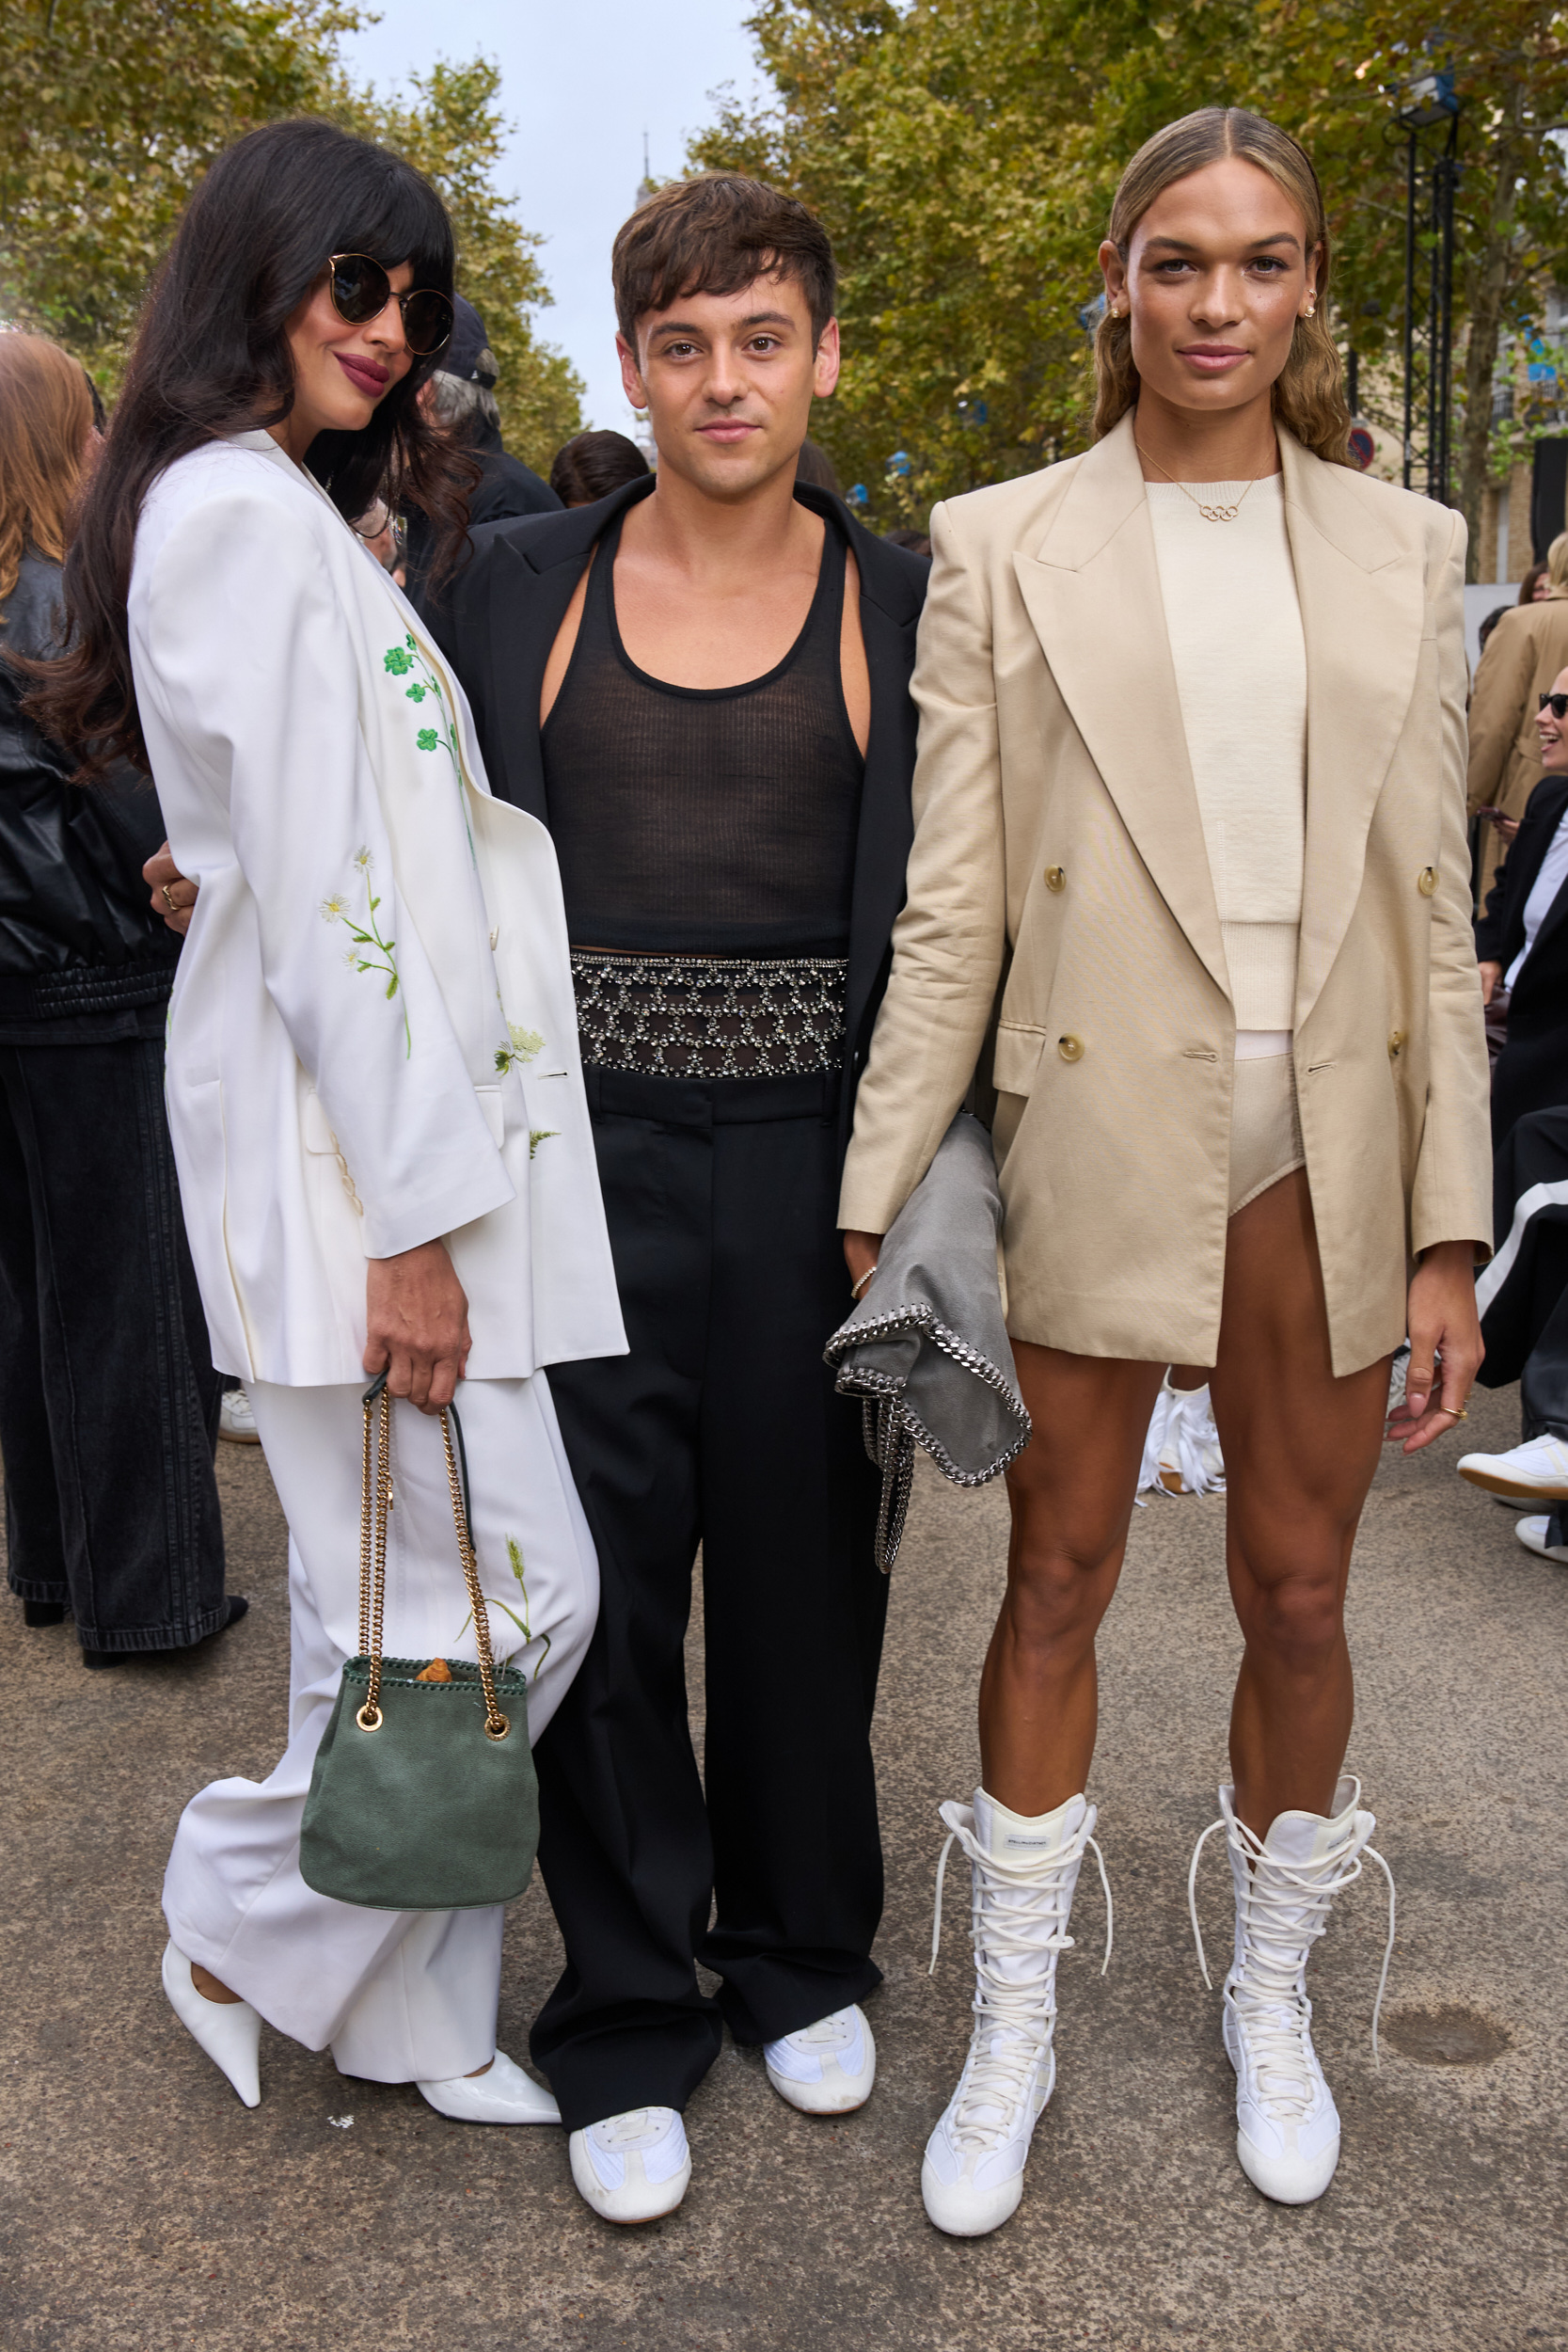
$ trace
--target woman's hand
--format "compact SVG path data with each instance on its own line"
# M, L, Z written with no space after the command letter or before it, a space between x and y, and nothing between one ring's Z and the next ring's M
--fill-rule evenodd
M367 1262L367 1339L363 1367L372 1377L386 1370L390 1393L410 1399L420 1410L432 1415L452 1401L457 1381L464 1376L471 1344L467 1298L443 1242L434 1240L393 1257Z
M1476 1306L1474 1273L1475 1244L1456 1241L1438 1244L1425 1252L1408 1289L1407 1325L1411 1348L1403 1402L1388 1418L1386 1439L1403 1438L1403 1451L1410 1454L1457 1426L1484 1354Z
M857 1299L864 1294L862 1286L863 1279L875 1270L883 1236L858 1231L846 1231L842 1236L844 1253Z
M1480 961L1478 968L1481 978L1483 1007L1489 1006L1502 978L1504 966L1498 961L1488 960Z
M199 887L182 874L173 858L166 839L158 851L144 864L142 874L151 892L150 902L153 912L162 916L168 928L182 937L187 932Z

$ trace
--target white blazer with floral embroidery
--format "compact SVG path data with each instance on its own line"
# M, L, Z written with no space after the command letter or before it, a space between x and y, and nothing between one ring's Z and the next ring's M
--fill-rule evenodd
M200 888L170 1004L166 1093L185 1218L217 1366L241 1376L301 1387L358 1379L365 1339L365 1263L444 1236L469 1299L471 1378L527 1376L542 1364L626 1350L582 1081L560 880L548 833L530 815L490 797L465 697L407 604L309 476L261 432L206 446L173 465L148 494L137 532L129 599L132 659L141 718L174 858Z

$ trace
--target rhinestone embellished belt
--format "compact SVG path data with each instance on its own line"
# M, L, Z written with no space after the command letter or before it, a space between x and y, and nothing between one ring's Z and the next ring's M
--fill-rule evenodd
M738 959L572 948L571 962L583 1061L587 1066L682 1078L767 1077L836 1072L843 1067L847 959Z

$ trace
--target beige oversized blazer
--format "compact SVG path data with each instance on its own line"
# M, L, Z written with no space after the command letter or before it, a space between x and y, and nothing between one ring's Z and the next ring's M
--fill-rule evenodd
M931 520L935 561L912 685L920 713L913 848L891 976L860 1089L839 1211L844 1228L883 1232L928 1164L988 1046L995 1088L1009 1327L1015 1338L1094 1356L1213 1363L1222 1309L1235 1027L1221 933L1169 649L1147 499L1129 417L1085 455L938 506ZM1337 1375L1363 1367L1401 1343L1409 1260L1444 1239L1487 1244L1491 1232L1487 1068L1470 914L1461 583L1465 528L1456 512L1314 457L1281 429L1285 506L1307 654L1307 866L1292 1046ZM1266 697L1269 679L1238 681Z

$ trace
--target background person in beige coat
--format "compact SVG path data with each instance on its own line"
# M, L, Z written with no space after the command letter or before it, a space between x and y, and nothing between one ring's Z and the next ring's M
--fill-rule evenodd
M929 2140L922 2184L931 2219L958 2235L993 2230L1017 2206L1031 2132L1053 2085L1054 1970L1094 1814L1085 1793L1097 1724L1095 1634L1117 1580L1149 1408L1165 1361L1208 1365L1228 1477L1227 1573L1245 1644L1231 1721L1232 1782L1219 1793L1236 1894L1236 1957L1224 1989L1224 2040L1238 2076L1238 2157L1265 2194L1293 2203L1321 2196L1338 2161L1339 2121L1312 2048L1303 1974L1335 1892L1357 1874L1374 1823L1341 1770L1354 1708L1341 1611L1353 1541L1385 1428L1389 1360L1408 1327L1413 1356L1398 1427L1410 1450L1455 1425L1481 1358L1471 1267L1490 1231L1486 1066L1470 921L1464 787L1463 520L1339 464L1349 421L1321 310L1329 274L1320 191L1303 151L1259 117L1212 108L1157 134L1124 174L1106 243L1096 446L1085 455L940 506L914 684L921 719L910 890L859 1104L840 1205L851 1274L863 1273L967 1091L991 1022L1009 1328L1035 1438L1008 1476L1014 1518L1007 1590L981 1684L982 1788L942 1814L973 1866L976 2023L959 2086Z
M1496 809L1504 822L1489 824L1482 835L1480 889L1482 903L1543 772L1536 732L1539 699L1568 663L1568 531L1559 534L1548 550L1546 594L1503 614L1491 634L1477 670L1469 714L1467 791L1470 816Z

